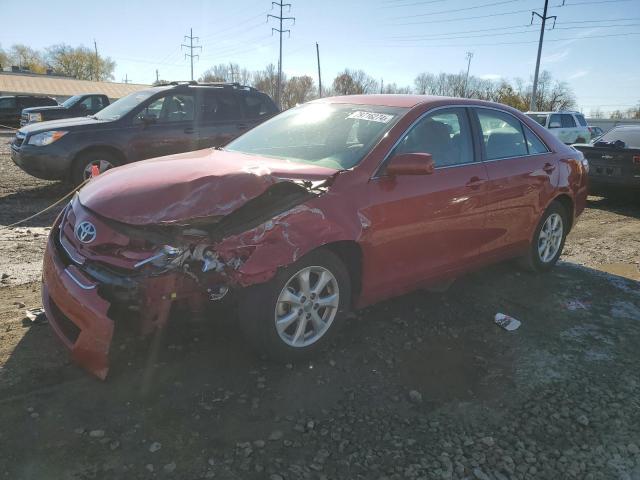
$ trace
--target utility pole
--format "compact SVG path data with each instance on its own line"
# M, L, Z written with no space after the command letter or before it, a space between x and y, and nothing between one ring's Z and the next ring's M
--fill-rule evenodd
M319 46L317 42L316 43L317 58L318 76L318 82L319 86L318 90L319 94L319 97L322 98L322 91L321 70L320 63Z
M124 78L123 83L127 84L130 83L130 79L129 81L128 76L129 75L125 74L125 80Z
M473 58L474 54L473 52L469 51L467 53L466 51L466 56L468 63L465 81L464 92L464 98L468 97L468 84L470 68L471 59Z
M384 86L384 82L383 78L381 78L380 87L380 94L384 93L383 92Z
M194 46L193 43L194 39L199 41L199 37L194 37L193 34L192 28L190 28L190 35L185 35L184 38L186 41L187 37L190 41L190 45L181 44L181 47L189 48L189 54L185 53L185 60L188 56L190 58L191 70L191 81L195 80L194 79L193 70L193 61L194 57L199 57L199 55L194 55L193 52L194 49L198 49L202 50L202 46Z
M549 0L545 0L543 14L541 15L535 11L532 11L531 24L533 24L534 16L538 16L541 20L541 26L537 56L533 86L529 109L531 111L536 111L536 100L538 83L539 71L545 29L546 21L553 18L553 26L554 28L557 17L555 16L547 16L548 6ZM562 6L566 1L563 0Z
M99 60L97 46L96 40L94 39L95 60L95 64L94 75L96 81L99 81Z
M159 81L159 74L158 69L155 70L156 76L156 82L158 85Z
M295 17L283 17L283 7L288 7L289 12L291 8L291 4L287 3L283 3L283 0L279 0L278 2L272 0L272 8L275 6L279 7L279 16L268 14L267 17L267 22L270 17L279 21L279 28L272 27L272 35L274 31L279 32L279 51L278 74L276 101L278 108L281 108L282 78L282 33L289 33L290 37L290 30L283 30L283 21L292 20L295 25Z
M230 67L231 79L231 83L234 83L235 79L234 66L232 62L230 62Z

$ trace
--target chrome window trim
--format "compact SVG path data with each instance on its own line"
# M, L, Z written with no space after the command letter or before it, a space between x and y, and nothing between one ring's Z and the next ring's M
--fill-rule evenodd
M389 150L376 169L370 180L374 180L386 176L380 173L386 164L391 154L401 141L415 125L425 117L439 110L453 108L469 108L493 110L512 116L517 121L529 129L547 149L546 152L507 157L496 159L481 159L466 163L454 165L435 167L435 170L445 169L466 166L479 163L485 163L505 160L549 154L553 152L546 143L535 131L510 112L499 108L489 106L468 104L452 104L444 106L436 107L423 113L406 128ZM472 118L469 118L470 123L474 121ZM524 136L526 142L526 133L523 131Z
M64 272L81 288L85 290L90 290L95 289L97 285L96 284L90 285L86 285L84 284L79 280L66 268L65 268Z

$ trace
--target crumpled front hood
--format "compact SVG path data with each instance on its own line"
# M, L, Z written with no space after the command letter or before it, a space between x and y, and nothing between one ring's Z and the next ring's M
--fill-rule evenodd
M261 194L272 184L289 179L297 180L323 181L338 172L333 169L237 153L207 149L148 160L127 165L108 171L91 180L79 193L79 201L86 207L104 217L132 225L145 225L180 222L205 217L224 216Z

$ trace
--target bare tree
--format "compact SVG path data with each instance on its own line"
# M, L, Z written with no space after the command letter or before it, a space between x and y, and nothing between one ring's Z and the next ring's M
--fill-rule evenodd
M5 67L9 65L9 56L0 46L0 70Z
M35 73L44 73L46 70L46 64L42 54L36 50L22 44L13 44L9 51L9 59L13 65L19 66L23 69L29 70Z
M264 70L254 72L253 75L252 83L255 88L267 94L272 98L276 98L278 77L278 68L273 64L268 64ZM282 79L283 89L286 88L286 75L283 74Z
M398 87L396 83L392 83L383 86L381 93L388 94L408 94L412 93L412 91L411 87L407 86L402 87Z
M375 79L361 70L354 70L346 69L334 79L333 85L333 89L337 95L365 94L374 93L378 90L378 84Z
M315 86L313 80L310 76L304 75L306 76L294 76L286 83L283 92L283 108L290 108L296 105L310 100L315 93Z
M113 72L115 68L115 62L107 57L96 56L95 51L83 46L77 47L73 47L64 44L60 44L46 48L46 58L49 66L56 72L71 77L84 80L90 80L105 81L114 79Z

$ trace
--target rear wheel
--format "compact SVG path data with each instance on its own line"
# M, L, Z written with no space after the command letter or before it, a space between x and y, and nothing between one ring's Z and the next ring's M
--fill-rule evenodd
M81 155L73 162L71 174L71 179L74 184L77 185L90 178L94 167L98 168L99 173L103 173L110 169L120 165L121 163L117 157L111 153L106 151L96 150Z
M521 264L530 271L539 272L549 271L557 262L562 252L568 230L568 215L564 207L559 202L554 201L548 208L543 215L534 233L528 252L521 260Z
M339 327L350 304L351 296L349 275L344 265L338 257L327 249L317 249L293 264L278 272L274 278L268 282L245 289L239 304L240 323L247 337L255 349L275 359L288 360L306 357L323 346Z

